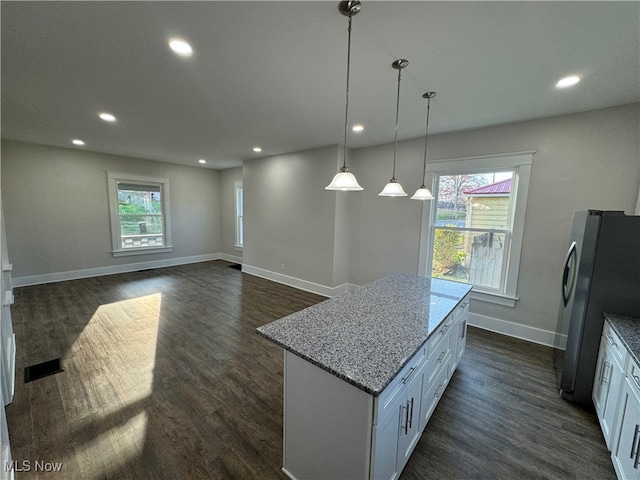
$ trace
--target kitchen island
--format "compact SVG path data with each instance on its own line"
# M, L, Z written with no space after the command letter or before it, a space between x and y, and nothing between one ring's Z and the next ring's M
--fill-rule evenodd
M464 349L470 285L406 274L393 274L258 328L258 333L283 348L285 353L284 382L284 437L283 470L290 478L350 478L395 478L400 474L457 365Z

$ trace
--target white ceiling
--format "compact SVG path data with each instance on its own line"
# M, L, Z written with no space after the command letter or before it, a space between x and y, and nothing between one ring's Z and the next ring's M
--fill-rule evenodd
M1 2L2 138L73 148L71 138L83 138L87 150L193 165L202 157L211 169L238 166L247 159L343 143L346 68L347 18L338 13L338 1L170 2ZM392 142L394 134L397 73L390 64L400 57L410 61L402 76L398 139L415 138L424 134L426 91L437 91L431 110L430 133L440 133L576 112L640 101L640 2L456 2L363 1L362 11L353 18L349 124L364 123L365 132L349 135L348 146L356 148ZM168 39L177 35L190 42L195 52L191 58L178 57L166 47ZM553 85L568 73L582 76L581 84L561 91ZM109 125L96 118L99 111L111 111L119 120ZM252 153L253 145L262 145L263 153Z

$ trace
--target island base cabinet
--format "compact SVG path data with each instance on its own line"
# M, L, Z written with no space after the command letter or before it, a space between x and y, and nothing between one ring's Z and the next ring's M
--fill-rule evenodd
M622 396L620 400L621 418L619 425L619 435L617 444L612 453L612 459L616 473L619 479L629 480L634 479L640 479L640 382L637 378L637 372L635 379L633 374L628 374L623 386Z
M399 475L396 468L398 453L398 431L399 433L403 412L399 410L391 412L379 425L374 426L373 431L373 443L376 447L372 460L372 473L371 478L378 480L395 480Z
M283 472L293 479L367 479L370 475L370 468L373 403L372 396L293 354L285 350L284 409L283 430L284 434L283 457Z

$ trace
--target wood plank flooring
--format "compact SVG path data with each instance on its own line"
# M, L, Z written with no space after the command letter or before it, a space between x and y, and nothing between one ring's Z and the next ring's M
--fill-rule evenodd
M16 479L285 479L282 471L282 350L256 334L254 328L320 301L325 298L236 271L222 260L189 265L20 288L16 289L12 313L18 346L16 395L7 412L13 458L17 461ZM561 400L555 388L551 349L470 328L467 351L401 478L409 479L612 479L616 478L594 414ZM25 384L22 375L24 367L61 356L64 372ZM60 473L36 471L36 462L63 463Z

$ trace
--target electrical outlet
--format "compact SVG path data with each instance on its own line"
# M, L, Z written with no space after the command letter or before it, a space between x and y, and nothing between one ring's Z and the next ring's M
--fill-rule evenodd
M281 264L281 270L284 270L284 264L285 263Z

